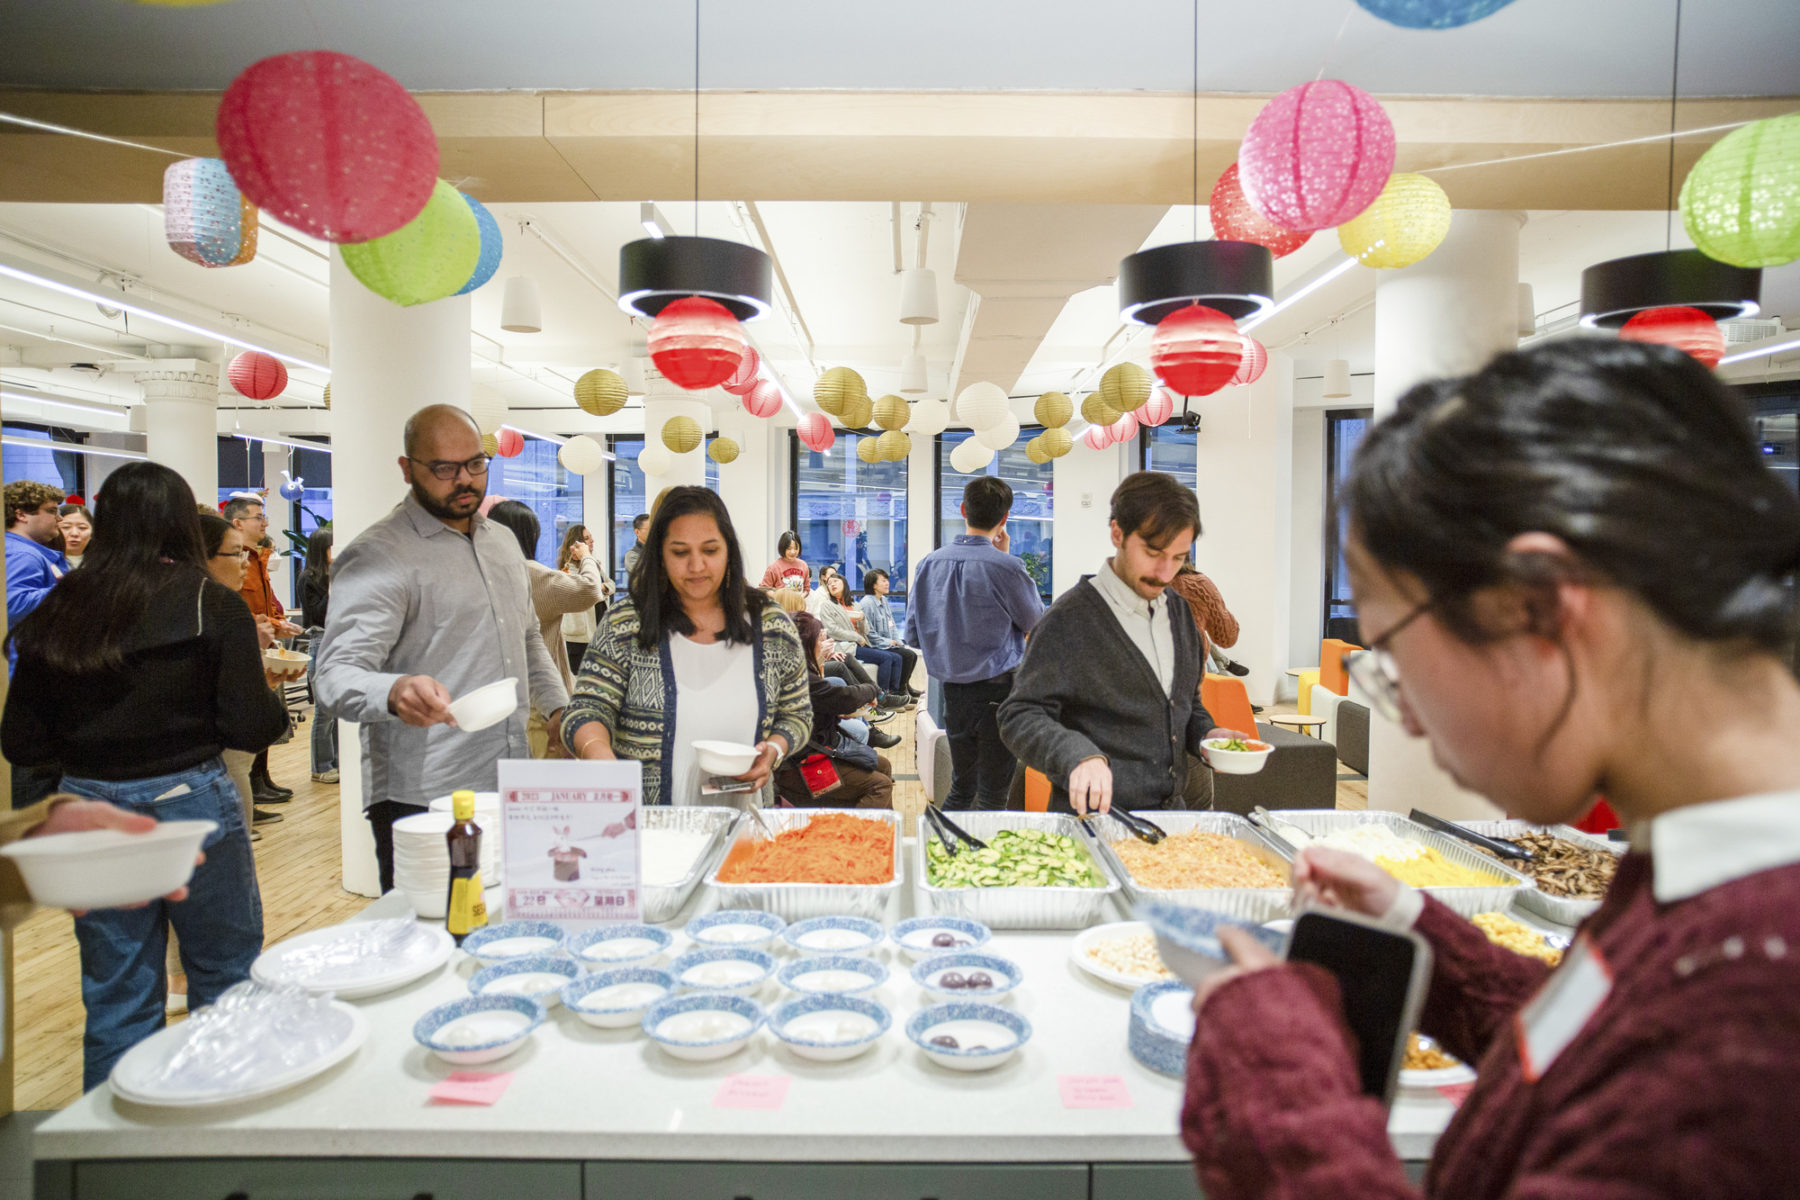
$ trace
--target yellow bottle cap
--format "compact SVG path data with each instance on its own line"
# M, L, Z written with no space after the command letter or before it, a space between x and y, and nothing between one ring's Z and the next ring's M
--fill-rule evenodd
M453 793L452 797L453 807L453 817L458 822L473 821L475 813L475 793L470 790L460 790Z

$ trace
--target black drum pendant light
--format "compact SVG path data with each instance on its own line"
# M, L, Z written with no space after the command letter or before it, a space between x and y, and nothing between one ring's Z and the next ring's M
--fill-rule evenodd
M1762 269L1723 264L1694 249L1648 253L1611 260L1584 269L1581 280L1581 327L1616 329L1642 311L1667 307L1692 307L1719 321L1756 315L1759 310Z

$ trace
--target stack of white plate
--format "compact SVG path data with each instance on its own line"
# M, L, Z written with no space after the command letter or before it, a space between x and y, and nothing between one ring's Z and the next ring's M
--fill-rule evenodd
M405 893L419 916L432 919L443 918L446 910L450 872L447 833L455 821L449 812L428 812L399 820L393 826L395 887ZM499 838L488 836L484 827L481 850L481 870L483 885L491 887L500 881Z

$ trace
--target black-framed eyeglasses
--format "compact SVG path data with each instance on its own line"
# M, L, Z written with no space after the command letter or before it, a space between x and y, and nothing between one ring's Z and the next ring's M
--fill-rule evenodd
M241 549L236 551L223 551L216 553L213 557L224 559L246 559L250 557L253 551L249 549Z
M488 474L490 457L484 454L465 461L422 460L408 456L409 460L426 468L436 478L441 481L449 481L455 479L459 471L465 471L473 478L479 478Z
M1399 672L1388 647L1396 636L1417 619L1436 606L1438 598L1428 597L1409 612L1365 649L1345 654L1344 667L1347 674L1368 697L1372 706L1387 720L1398 722L1402 719Z

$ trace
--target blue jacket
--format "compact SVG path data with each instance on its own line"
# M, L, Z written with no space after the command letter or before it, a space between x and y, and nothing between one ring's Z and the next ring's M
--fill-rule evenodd
M63 554L22 535L8 531L6 537L5 575L8 630L15 629L20 621L40 604L50 589L70 568ZM7 652L9 666L16 661L16 655L9 641Z

